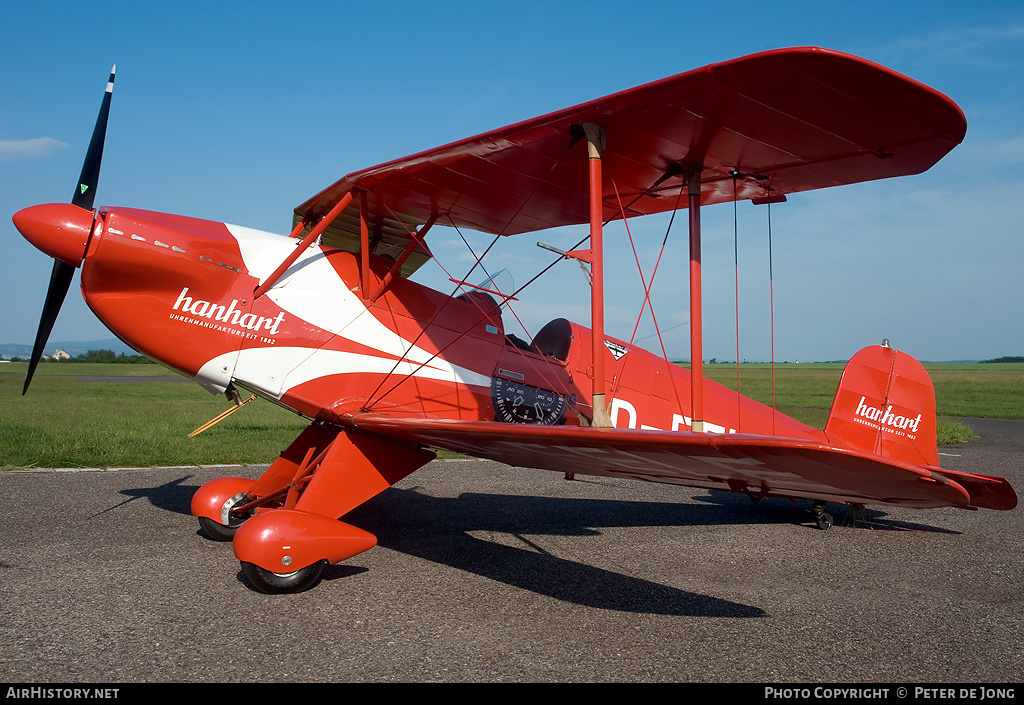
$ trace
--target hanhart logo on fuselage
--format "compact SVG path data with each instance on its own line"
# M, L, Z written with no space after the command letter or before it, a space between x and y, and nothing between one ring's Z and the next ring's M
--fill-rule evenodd
M244 313L237 308L238 300L234 299L227 306L187 296L189 288L184 286L172 308L171 319L191 323L252 339L259 339L272 345L275 341L270 337L277 334L284 318L283 312L272 318L251 313ZM177 315L174 311L182 312Z

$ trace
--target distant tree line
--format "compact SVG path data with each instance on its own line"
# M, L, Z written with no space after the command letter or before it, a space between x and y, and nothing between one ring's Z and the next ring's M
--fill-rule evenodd
M1019 363L1024 362L1024 356L1005 356L999 358L981 361L987 363Z
M110 350L90 350L85 353L80 354L69 359L65 362L80 363L108 363L131 364L149 363L151 361L144 356L136 354L118 354Z
M151 360L144 356L136 354L118 354L110 350L90 350L76 356L60 361L64 363L100 363L133 364L151 363ZM39 361L43 363L57 362L51 357L45 356ZM12 357L11 361L29 361L28 357Z

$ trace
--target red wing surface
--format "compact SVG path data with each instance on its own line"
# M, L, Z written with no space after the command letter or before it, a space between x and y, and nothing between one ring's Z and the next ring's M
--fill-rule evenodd
M348 191L364 193L363 214L374 237L399 239L437 213L439 223L508 235L589 221L585 139L571 147L582 123L595 123L606 132L604 200L606 218L620 217L616 187L630 215L657 213L685 206L682 178L660 179L682 162L702 164L702 204L776 195L917 173L929 168L963 139L967 125L961 110L945 95L881 66L849 55L813 47L770 51L697 69L351 174L296 208L296 218L320 218ZM359 237L361 199L355 199L331 226L332 233Z
M795 497L868 504L886 504L919 508L953 506L964 508L988 505L984 493L1005 505L1008 486L1003 479L972 475L983 504L953 478L956 474L888 459L875 455L803 440L734 434L723 435L641 430L558 427L397 417L362 412L347 419L357 428L519 466L582 474L615 476L697 487L748 492L754 495Z

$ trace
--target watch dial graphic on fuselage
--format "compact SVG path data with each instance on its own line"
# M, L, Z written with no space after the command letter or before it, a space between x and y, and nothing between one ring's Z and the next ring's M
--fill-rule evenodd
M492 376L491 389L496 421L510 423L554 425L563 423L567 405L565 399L557 393L522 383Z

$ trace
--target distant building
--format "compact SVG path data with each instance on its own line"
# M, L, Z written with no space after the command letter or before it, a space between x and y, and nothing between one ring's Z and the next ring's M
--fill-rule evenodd
M71 358L70 354L65 351L66 350L61 349L57 349L52 358L59 361L62 360L66 360Z

